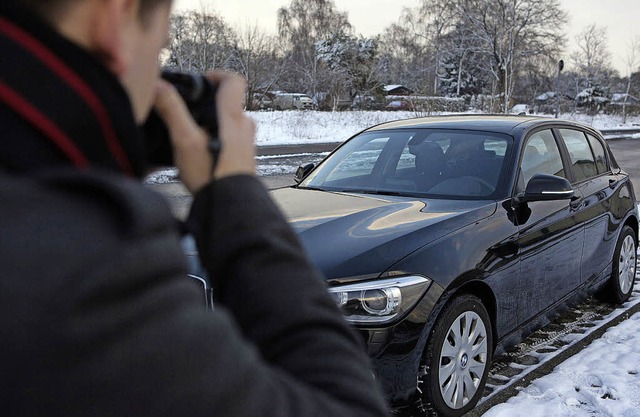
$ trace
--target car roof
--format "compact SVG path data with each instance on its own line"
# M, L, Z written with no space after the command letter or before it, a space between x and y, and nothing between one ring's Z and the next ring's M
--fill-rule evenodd
M477 130L508 134L516 134L518 131L523 132L539 126L570 126L584 128L597 132L591 127L581 123L566 120L535 116L507 115L484 114L482 115L459 115L423 117L400 120L383 123L372 127L365 131L373 131L393 129L413 129L417 128L444 129Z

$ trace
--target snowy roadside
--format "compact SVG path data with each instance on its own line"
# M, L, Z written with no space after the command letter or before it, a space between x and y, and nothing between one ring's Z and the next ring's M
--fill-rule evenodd
M592 342L589 346L556 367L553 372L534 381L517 395L506 402L495 406L482 416L487 417L499 417L596 416L640 416L640 313L636 313L616 326L608 329L602 337Z

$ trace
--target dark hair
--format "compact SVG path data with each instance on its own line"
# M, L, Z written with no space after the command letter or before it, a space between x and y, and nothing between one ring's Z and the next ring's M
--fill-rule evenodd
M46 19L65 10L66 7L84 0L17 0L23 3ZM144 23L149 12L154 10L158 5L173 1L171 0L140 0L140 7L139 14ZM5 0L0 0L1 1L7 1Z

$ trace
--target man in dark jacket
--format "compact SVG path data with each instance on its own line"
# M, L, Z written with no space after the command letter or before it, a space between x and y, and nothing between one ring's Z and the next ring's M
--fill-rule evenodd
M296 237L254 175L253 141L254 125L241 111L244 81L228 74L216 74L219 129L222 151L213 174L206 133L194 123L173 87L158 80L157 57L167 36L170 0L1 0L0 5L0 312L0 415L87 416L384 416L385 408L358 336L344 323L318 272L308 262ZM203 264L214 281L216 306L214 313L204 310L199 292L188 282L177 224L163 199L139 183L146 170L144 146L138 127L154 105L168 125L181 178L195 198L187 224L196 239Z

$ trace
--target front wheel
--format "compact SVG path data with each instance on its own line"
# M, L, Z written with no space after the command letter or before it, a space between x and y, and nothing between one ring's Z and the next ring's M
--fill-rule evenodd
M607 285L599 295L603 300L619 304L627 301L632 293L636 274L637 241L635 233L631 227L625 225L622 230L615 247L611 276Z
M453 299L446 305L435 323L423 357L423 373L420 377L421 399L423 404L443 416L460 416L471 410L482 396L490 365L493 351L491 322L488 314L480 299L471 295L462 295Z

